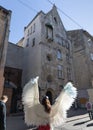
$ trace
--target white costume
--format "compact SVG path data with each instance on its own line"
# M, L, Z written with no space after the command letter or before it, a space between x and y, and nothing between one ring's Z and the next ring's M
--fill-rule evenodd
M51 112L49 113L45 112L44 106L39 102L39 98L38 81L39 77L37 77L35 78L30 80L25 86L23 90L22 99L24 107L25 119L25 123L28 125L35 125L37 126L49 124L51 129L52 130L54 129L52 128L62 125L64 123L67 115L67 110L69 110L73 102L74 102L77 95L77 91L75 87L74 88L71 82L68 82L64 87L64 88L60 94L57 98L55 102L51 107Z

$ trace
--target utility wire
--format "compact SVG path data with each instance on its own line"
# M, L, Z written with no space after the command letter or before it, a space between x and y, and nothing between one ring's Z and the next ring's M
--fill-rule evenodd
M66 13L56 6L59 11L67 17L74 23L81 28L83 28L81 25L76 22L76 21L66 14ZM17 1L19 2L23 5L25 6L31 10L32 10L37 13L38 13L38 11L27 4L20 0ZM52 5L54 5L54 3L53 3L49 0L46 1L48 2Z
M23 5L31 10L32 10L37 13L39 12L27 4L20 0L17 1L19 2Z
M74 23L81 28L84 28L79 24L73 19L64 12L59 8L57 6L57 9L61 12L67 17Z
M74 23L81 28L84 28L79 24L73 19L64 12L59 8L56 6L59 11L67 17ZM46 0L51 4L53 5L55 4L50 1L51 0Z
M55 4L50 1L51 0L46 0L51 4L53 5Z

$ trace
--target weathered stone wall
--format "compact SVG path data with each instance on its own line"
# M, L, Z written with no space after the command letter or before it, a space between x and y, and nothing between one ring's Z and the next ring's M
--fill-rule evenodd
M86 98L86 100L88 100L92 101L93 98L92 97L93 86L92 82L93 78L93 60L91 56L92 53L93 55L93 37L87 32L83 30L72 30L74 31L70 31L69 30L68 35L72 42L73 54L73 66L74 70L75 82L79 91L78 94L78 98ZM88 94L87 95L85 94L85 90ZM82 91L82 95L81 93Z
M5 66L19 69L22 69L23 63L23 62L24 52L23 54L24 50L23 47L17 46L16 44L10 43L9 42L7 50L7 54Z
M47 91L50 91L52 93L53 99L54 97L55 99L62 89L62 85L63 87L68 81L67 73L67 69L68 67L71 71L71 80L73 80L72 67L71 45L71 44L67 37L66 32L55 6L53 6L52 10L45 14L42 12L37 15L27 27L25 27L24 34L24 38L23 42L24 48L24 54L23 73L23 85L31 79L29 78L32 78L38 76L40 77L39 80L40 93L41 97L47 93ZM52 39L47 38L47 26L48 26L53 29L52 38ZM62 78L58 78L58 65L62 65L62 70L63 76ZM62 59L59 60L57 57L58 48L61 51L62 55ZM33 46L32 41L34 37L35 39L35 43ZM66 57L67 53L69 57L69 61L67 61ZM35 25L35 29L33 33L33 31L31 31L31 29L33 30L34 25ZM27 43L27 39L29 39L29 44ZM49 57L47 56L50 56L50 62L48 59ZM50 81L52 82L48 82L48 76Z
M7 50L8 43L9 33L10 22L11 16L11 11L7 10L4 8L0 6L0 98L3 92L3 89L4 85L3 87L4 79L3 75L5 63Z

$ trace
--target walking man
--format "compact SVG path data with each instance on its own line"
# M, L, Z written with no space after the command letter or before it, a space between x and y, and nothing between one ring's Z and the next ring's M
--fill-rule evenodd
M6 130L6 103L5 105L6 101L7 103L8 97L5 95L1 97L0 102L0 130Z

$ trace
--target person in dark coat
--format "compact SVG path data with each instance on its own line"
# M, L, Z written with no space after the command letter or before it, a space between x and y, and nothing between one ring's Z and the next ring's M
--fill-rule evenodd
M5 95L1 97L0 102L0 130L6 130L6 103L8 99L9 98Z
M89 115L90 120L92 120L93 118L93 112L92 103L88 101L86 104L86 108Z

